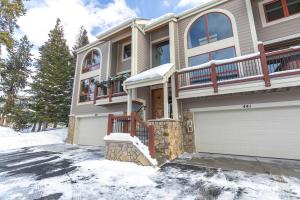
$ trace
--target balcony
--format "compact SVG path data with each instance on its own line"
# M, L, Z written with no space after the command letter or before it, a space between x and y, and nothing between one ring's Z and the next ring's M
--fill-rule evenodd
M95 89L94 98L94 104L97 105L101 105L117 103L127 102L127 94L123 89L123 80L115 80L111 81L105 81L100 84L97 84Z
M300 47L294 47L278 51L265 53L263 44L259 44L259 53L252 54L225 60L213 61L206 63L202 65L183 69L175 73L176 83L176 96L179 98L187 98L199 96L210 96L214 95L253 91L285 87L300 86Z

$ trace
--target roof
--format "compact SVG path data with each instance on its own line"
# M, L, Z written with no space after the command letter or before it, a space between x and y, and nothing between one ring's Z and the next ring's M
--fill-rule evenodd
M133 23L138 20L144 20L146 19L135 17L134 18L130 18L124 21L119 24L117 24L117 25L105 30L106 31L101 32L98 36L97 34L97 38L101 40L102 39L117 32L121 29L124 29L130 27L132 24Z
M193 14L209 7L217 5L225 2L230 0L207 0L209 1L205 3L201 3L200 5L193 8L185 11L179 14L169 13L166 14L157 18L150 20L138 17L130 18L124 21L117 25L105 30L98 35L97 34L97 39L96 41L85 46L75 51L80 52L81 52L94 45L99 44L103 40L108 37L122 30L131 26L134 22L139 21L140 24L145 24L144 30L147 31L147 30L151 30L167 23L172 20L175 20L184 18L189 16Z
M160 84L167 82L170 77L175 71L175 64L171 63L166 64L162 65L155 67L140 73L136 75L134 75L124 81L124 85L125 89L131 89L141 87L149 86L153 85Z

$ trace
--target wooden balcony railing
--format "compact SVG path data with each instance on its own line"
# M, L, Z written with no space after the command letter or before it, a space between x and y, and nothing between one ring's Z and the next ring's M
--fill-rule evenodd
M126 94L126 93L123 89L123 81L117 80L112 82L109 87L105 87L95 86L94 97L94 104L96 104L96 101L100 99L108 98L111 103L113 97L121 96L125 96Z
M112 133L120 133L129 134L133 137L138 137L143 144L149 147L149 151L152 158L154 157L154 129L153 125L148 125L139 118L136 113L133 113L129 116L117 116L110 114L108 117L108 129L107 133L108 135Z
M176 86L176 93L178 97L179 91L197 88L205 88L212 87L216 94L218 91L218 87L222 85L243 82L258 80L264 80L266 88L271 86L271 77L287 76L295 74L300 74L300 48L296 47L278 51L265 53L263 44L259 44L259 53L257 53L230 59L216 61L212 61L199 66L188 68L181 70L175 74Z

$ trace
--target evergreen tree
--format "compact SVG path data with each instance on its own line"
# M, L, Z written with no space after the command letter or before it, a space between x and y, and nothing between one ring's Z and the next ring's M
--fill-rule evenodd
M82 26L80 28L79 34L77 36L75 44L73 48L73 55L76 55L75 50L76 50L88 44L89 44L89 40L86 29Z
M71 56L68 47L64 38L64 31L60 19L57 19L54 29L50 31L48 41L39 49L40 55L39 59L37 61L37 73L33 80L32 88L33 96L33 108L36 112L35 117L36 117L36 121L50 123L67 122L71 102L73 69L71 65Z
M25 35L21 40L14 43L13 47L8 49L8 58L1 62L1 68L0 75L1 79L0 90L4 93L5 105L4 103L3 114L6 115L11 114L17 100L18 94L28 84L27 79L30 74L29 66L30 67L32 62L31 55L30 50L31 52L32 45L29 41Z
M8 47L8 48L12 48L13 44L13 39L12 35L14 30L17 26L16 22L18 17L19 17L25 14L25 10L24 5L22 0L0 0L0 56L1 54L1 45L4 45Z

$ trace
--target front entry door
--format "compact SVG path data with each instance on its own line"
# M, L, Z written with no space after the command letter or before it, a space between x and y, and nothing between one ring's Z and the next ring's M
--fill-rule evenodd
M159 89L152 90L152 119L156 119L163 118L164 114L164 110L163 95L163 88Z

